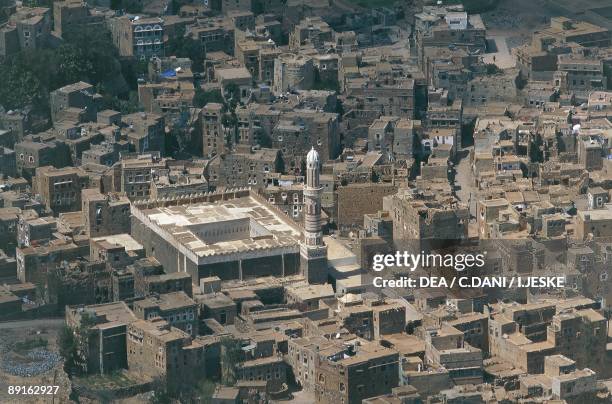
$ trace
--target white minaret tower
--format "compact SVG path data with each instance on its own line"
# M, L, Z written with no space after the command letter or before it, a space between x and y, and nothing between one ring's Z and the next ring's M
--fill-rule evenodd
M313 147L308 154L306 160L306 181L303 193L305 201L304 228L304 238L300 247L302 273L309 283L325 283L327 280L327 248L324 244L322 238L321 201L322 188L320 184L320 160L318 152Z

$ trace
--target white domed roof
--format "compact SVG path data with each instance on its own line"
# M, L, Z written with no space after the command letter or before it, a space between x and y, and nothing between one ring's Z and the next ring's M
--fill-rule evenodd
M320 161L318 152L312 147L311 151L307 154L307 159L306 157L307 164L319 164Z

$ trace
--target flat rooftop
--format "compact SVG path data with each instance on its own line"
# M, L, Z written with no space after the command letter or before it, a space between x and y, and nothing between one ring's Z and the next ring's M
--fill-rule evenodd
M578 211L577 214L584 221L588 215L590 221L605 220L612 220L612 209L599 209L597 210Z
M136 317L124 302L113 302L111 303L101 304L86 306L82 308L75 308L71 309L78 312L82 312L94 314L98 319L102 318L106 320L93 327L102 329L107 328L111 328L119 325L132 323L138 319Z
M138 320L131 324L132 326L150 335L154 336L161 341L167 342L177 340L186 340L189 338L189 334L177 328L172 327L164 320L158 318L151 321L143 320Z
M157 296L152 296L134 303L135 307L147 308L158 307L161 311L172 310L192 306L196 304L190 297L181 291L163 294Z
M385 358L388 358L390 362L397 359L397 352L391 349L382 346L375 342L370 342L367 341L360 343L357 353L353 356L346 356L337 362L345 366L351 366L361 364L373 360L377 360ZM395 356L395 358L391 357Z
M235 306L235 302L231 298L226 295L222 293L213 293L207 294L197 296L196 299L198 303L203 305L211 309L225 308L228 307Z
M306 283L304 284L300 284L287 286L287 292L297 297L303 301L315 299L320 299L334 296L334 292L332 287L330 284L314 285L310 285Z
M106 241L108 244L123 246L126 251L133 251L142 250L143 246L133 239L129 234L124 233L120 234L113 235L94 238L91 240L98 242Z

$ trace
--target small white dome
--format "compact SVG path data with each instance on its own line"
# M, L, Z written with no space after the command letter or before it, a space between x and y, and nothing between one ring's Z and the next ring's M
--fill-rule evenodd
M314 164L318 165L320 161L318 152L312 147L311 151L307 154L307 158L306 160L308 165L310 165Z

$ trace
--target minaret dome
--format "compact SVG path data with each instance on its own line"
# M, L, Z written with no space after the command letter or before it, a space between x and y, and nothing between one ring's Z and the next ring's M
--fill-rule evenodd
M310 166L307 168L312 168L316 167L320 164L320 160L318 152L313 147L309 152L307 155L306 161L308 166Z

